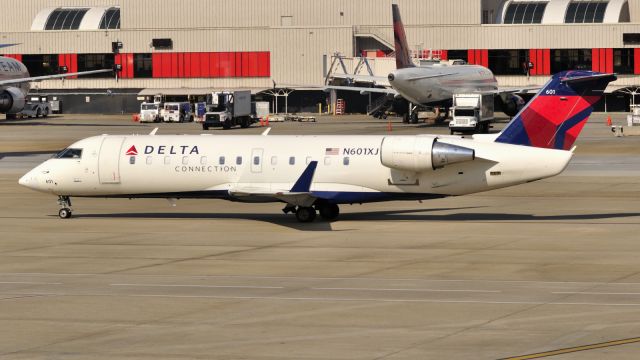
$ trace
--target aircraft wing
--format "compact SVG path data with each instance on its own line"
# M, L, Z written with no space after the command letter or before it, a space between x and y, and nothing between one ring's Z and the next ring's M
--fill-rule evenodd
M329 85L331 86L325 86L325 89L341 90L346 91L356 91L362 94L371 93L379 93L391 95L398 95L397 91L391 88L370 88L366 87L346 86L335 86Z
M334 74L330 77L334 78L345 79L349 80L353 82L367 82L382 85L389 86L388 78L385 76L360 75L343 74Z
M252 185L244 186L240 184L228 190L229 194L233 197L241 199L241 198L258 200L263 199L276 199L291 205L307 207L313 205L316 199L310 191L311 184L317 167L317 161L311 161L307 167L293 186L290 191L274 191L269 188Z
M102 73L113 72L113 70L109 69L105 69L101 70L96 70L80 72L70 73L51 75L32 77L19 78L0 81L0 86L6 85L17 84L28 82L36 82L40 81L53 79L64 78L72 76L85 75Z
M512 94L527 93L530 91L539 91L542 87L543 86L530 85L532 86L518 87L502 88L498 88L494 93L498 95L503 94Z

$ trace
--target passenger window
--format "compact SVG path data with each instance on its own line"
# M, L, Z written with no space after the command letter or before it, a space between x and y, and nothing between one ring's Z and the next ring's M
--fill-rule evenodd
M129 159L129 162L131 165L135 164L136 157L135 156L131 156Z
M271 165L275 166L276 164L277 166L277 158L276 156L272 156L271 159Z
M289 159L289 164L291 165L295 165L295 157L291 156Z
M219 159L219 165L224 165L225 163L225 158L224 156L220 156Z
M256 165L260 165L260 157L258 156L254 156L253 160L253 164Z
M325 157L324 160L324 165L326 166L331 165L331 158L329 157Z
M152 159L154 159L150 156L147 156L146 159L146 163L147 165L151 165L152 163Z
M82 149L79 149L67 148L56 154L55 158L65 158L76 159L80 159L82 155Z
M184 165L188 165L189 160L187 156L184 156L182 159L182 164Z
M238 165L242 165L242 158L243 157L239 156L236 159L236 164Z
M206 165L207 163L207 158L208 157L204 156L200 158L200 161L201 165Z
M164 159L164 163L165 165L169 165L171 164L171 160L170 156L165 156Z
M349 157L344 157L343 160L343 165L348 166L350 162L350 161Z

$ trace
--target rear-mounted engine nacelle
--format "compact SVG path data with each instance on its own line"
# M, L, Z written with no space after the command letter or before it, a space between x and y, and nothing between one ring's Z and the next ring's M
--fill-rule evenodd
M20 89L13 87L9 87L0 93L0 112L5 113L15 113L19 112L23 110L25 105L25 97L23 93Z
M475 159L475 150L456 145L439 142L436 137L422 136L392 136L384 138L381 147L381 163L387 167L399 170L417 172L431 171L448 165L467 161L471 161Z

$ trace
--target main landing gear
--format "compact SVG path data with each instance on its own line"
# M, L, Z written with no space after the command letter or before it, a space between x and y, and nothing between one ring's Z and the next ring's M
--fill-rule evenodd
M296 217L299 222L305 223L309 223L314 221L318 213L323 220L328 221L333 221L337 220L339 213L339 206L335 204L326 203L322 202L323 203L317 203L313 206L309 207L287 205L283 210L284 213L295 213Z
M71 201L69 196L59 196L58 200L58 204L59 204L61 208L59 211L59 217L63 219L67 219L71 217L72 216Z

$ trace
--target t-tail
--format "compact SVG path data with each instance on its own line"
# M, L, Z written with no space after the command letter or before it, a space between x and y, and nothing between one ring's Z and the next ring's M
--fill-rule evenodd
M401 19L399 8L397 4L392 4L393 23L394 35L394 41L396 61L396 68L399 69L407 68L415 66L411 60L409 53L409 48L407 42L404 26Z
M608 74L589 71L566 71L554 75L530 102L518 113L497 138L495 142L560 150L570 150L593 111L593 107L601 98L608 83L617 79L616 74Z

